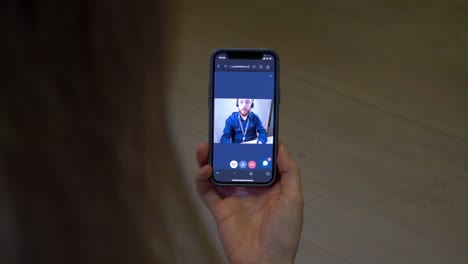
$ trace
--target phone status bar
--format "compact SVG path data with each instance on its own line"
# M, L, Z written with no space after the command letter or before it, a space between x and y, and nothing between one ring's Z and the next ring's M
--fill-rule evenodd
M229 58L226 53L218 54L215 60L214 69L216 71L243 71L274 72L275 68L275 63L273 55L269 54L263 54L263 57L260 59L237 59Z
M272 55L268 54L264 54L262 59L260 60L266 61L264 60L269 61L273 61L274 59L274 57ZM229 60L229 59L226 54L221 54L219 55L218 55L217 59L220 60Z

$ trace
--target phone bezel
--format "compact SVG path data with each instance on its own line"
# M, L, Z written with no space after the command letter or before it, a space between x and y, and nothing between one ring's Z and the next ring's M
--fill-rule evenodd
M274 107L274 124L273 131L274 129L273 146L274 149L273 154L273 164L272 177L270 181L265 183L251 182L220 182L216 180L212 171L211 179L214 184L221 186L269 186L275 183L279 174L277 167L278 141L279 131L279 109L281 94L280 95L279 66L280 66L278 54L274 51L269 49L217 49L212 54L210 60L210 72L208 90L209 121L209 157L208 161L211 166L213 166L213 144L214 112L213 108L214 104L214 97L212 96L214 92L214 84L215 64L216 58L219 54L237 52L253 52L257 53L260 52L264 54L272 55L275 61L274 66L274 84L275 82L273 103Z

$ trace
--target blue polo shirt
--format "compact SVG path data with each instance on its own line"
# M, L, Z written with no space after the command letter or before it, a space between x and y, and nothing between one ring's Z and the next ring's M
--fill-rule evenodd
M226 119L226 124L220 142L223 143L242 143L244 135L242 129L245 133L245 141L256 140L264 144L267 142L267 134L265 128L264 128L260 119L256 114L250 111L247 119L243 120L239 112L233 112L231 116ZM248 122L248 128L246 126ZM258 140L257 137L257 132L258 134Z

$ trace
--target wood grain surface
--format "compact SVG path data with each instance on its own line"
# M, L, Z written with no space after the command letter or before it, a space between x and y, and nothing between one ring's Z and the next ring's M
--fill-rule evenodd
M214 48L231 47L271 48L279 53L281 60L281 82L280 137L288 146L301 170L306 203L304 229L296 263L468 263L468 1L304 1L263 1L223 1L219 0L193 1L183 0L178 7L180 23L170 79L170 107L171 127L179 154L179 161L185 172L187 185L193 186L192 178L196 170L194 150L197 143L207 141L208 129L207 94L209 57ZM198 202L207 226L221 251L214 224L207 210Z

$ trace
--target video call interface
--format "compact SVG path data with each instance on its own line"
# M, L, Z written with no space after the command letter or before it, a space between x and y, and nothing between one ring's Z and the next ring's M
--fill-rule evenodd
M242 60L230 59L224 54L217 54L214 65L214 86L213 147L213 175L215 180L219 182L260 183L270 182L275 165L273 160L274 146L274 119L275 63L273 55L265 54L262 59Z

